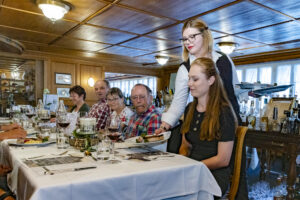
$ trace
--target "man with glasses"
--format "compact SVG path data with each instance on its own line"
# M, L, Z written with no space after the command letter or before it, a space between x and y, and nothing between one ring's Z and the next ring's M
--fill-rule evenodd
M132 88L131 93L131 101L132 101L135 112L131 118L130 119L126 133L127 138L128 137L133 137L141 135L143 133L149 135L155 134L155 130L159 128L161 124L161 114L156 110L154 105L152 105L152 102L153 98L151 89L147 86L143 84L137 84Z
M109 88L110 88L109 83L107 80L99 80L95 83L94 87L96 95L98 99L98 103L94 104L90 110L88 116L96 118L97 124L96 123L96 128L97 130L104 129L106 124L106 121L108 117L110 114L110 110L106 100L106 98Z

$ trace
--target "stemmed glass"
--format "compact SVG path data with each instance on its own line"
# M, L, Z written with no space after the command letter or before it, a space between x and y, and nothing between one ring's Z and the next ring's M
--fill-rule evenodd
M121 135L120 128L121 122L118 116L110 116L112 117L108 119L106 125L106 136L110 138L111 142L111 156L110 160L112 163L116 163L121 162L115 159L115 144Z
M58 130L57 141L57 146L59 149L62 148L67 148L67 137L65 135L65 129L69 126L70 122L70 120L67 116L67 113L62 113L58 115L57 114L56 119L57 123L60 128L59 132Z

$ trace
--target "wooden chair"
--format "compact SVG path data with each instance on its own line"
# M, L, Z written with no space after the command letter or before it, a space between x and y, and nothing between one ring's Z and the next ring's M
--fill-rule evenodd
M227 198L230 200L234 200L238 190L239 186L240 176L242 160L242 156L244 140L248 128L244 126L239 126L236 131L236 137L237 137L235 153L234 168L233 174L232 176L230 188Z

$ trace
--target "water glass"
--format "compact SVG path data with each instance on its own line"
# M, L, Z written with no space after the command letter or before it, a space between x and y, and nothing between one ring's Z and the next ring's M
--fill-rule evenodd
M68 148L69 144L68 142L68 138L63 132L59 132L58 134L57 132L56 138L57 144L57 148L60 149L64 149Z
M102 142L99 142L97 148L97 159L101 160L102 161L109 160L111 149L111 142L110 140L106 138L107 139L102 140Z

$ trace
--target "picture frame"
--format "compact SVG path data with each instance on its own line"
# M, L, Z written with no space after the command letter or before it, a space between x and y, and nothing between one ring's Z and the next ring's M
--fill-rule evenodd
M69 98L70 97L69 90L70 92L70 88L57 88L57 94L59 98Z
M72 75L68 73L55 73L55 84L64 85L71 85L72 83Z

